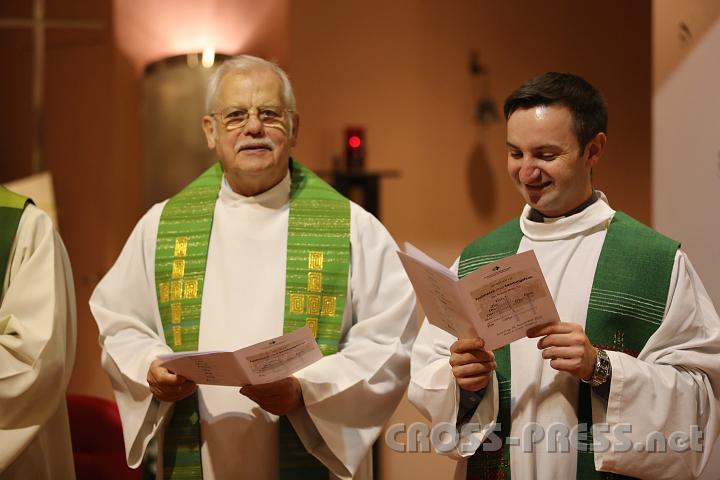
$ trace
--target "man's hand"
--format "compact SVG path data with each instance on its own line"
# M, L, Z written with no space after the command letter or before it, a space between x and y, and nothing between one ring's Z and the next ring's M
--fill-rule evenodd
M480 338L474 338L470 339L459 339L452 344L450 348L451 353L449 362L452 368L453 374L459 387L465 390L474 392L486 388L493 372L496 368L495 358L492 352L489 352L484 349L484 341Z
M281 380L271 383L256 385L246 385L240 389L240 393L257 403L260 407L267 411L276 415L284 415L292 412L304 404L301 387L299 382L294 376L290 376Z
M197 385L184 377L174 374L164 367L159 366L161 360L157 359L150 364L147 376L147 380L152 394L158 399L162 401L172 402L180 400L192 394L197 389Z
M565 371L580 379L588 380L592 376L597 356L597 350L592 344L579 324L567 322L561 322L537 326L528 330L527 337L532 338L542 337L537 343L538 348L542 351L542 358L551 359L550 366L559 371Z

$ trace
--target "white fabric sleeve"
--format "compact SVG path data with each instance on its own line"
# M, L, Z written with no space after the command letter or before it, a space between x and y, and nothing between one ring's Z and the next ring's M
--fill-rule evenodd
M327 356L295 374L301 384L305 407L288 416L307 449L319 458L340 478L352 477L401 399L409 378L410 351L417 332L417 322L415 316L415 296L398 258L396 245L387 230L369 214L352 203L351 218L351 258L349 288L345 316L351 315L351 327L342 340L337 354Z
M131 234L116 262L97 286L90 299L90 307L99 328L99 340L102 350L102 364L110 379L121 417L128 465L135 468L141 463L145 448L162 423L171 403L154 400L147 382L147 374L150 364L159 354L172 352L165 342L155 294L154 273L155 245L159 218L164 204L157 204L142 218Z
M408 391L408 398L431 423L431 428L442 424L457 425L460 393L449 363L450 355L450 346L457 340L454 336L431 324L425 318L412 352L411 379ZM472 455L494 427L498 412L499 399L496 377L493 373L493 380L489 383L477 408L466 426L459 431L458 441L453 449L445 447L436 451L456 459L466 458ZM452 272L457 272L459 258L451 266Z
M602 400L593 395L593 422L606 424L609 431L601 435L596 433L595 465L597 469L645 478L668 479L697 478L708 462L712 447L720 429L720 411L717 399L720 395L720 320L706 291L686 255L679 250L675 258L664 319L637 358L618 352L608 352L612 366L612 381L606 410ZM640 451L638 445L653 446L653 438L669 441L659 452ZM695 430L700 431L702 449L692 440ZM688 438L687 444L670 444L682 437Z
M8 459L16 457L34 437L37 432L57 411L64 398L73 367L76 342L76 307L71 267L64 247L47 214L33 205L28 205L23 212L11 250L3 285L4 296L0 305L0 430L6 430L0 437L3 450L0 454L0 471ZM18 435L12 435L13 429Z

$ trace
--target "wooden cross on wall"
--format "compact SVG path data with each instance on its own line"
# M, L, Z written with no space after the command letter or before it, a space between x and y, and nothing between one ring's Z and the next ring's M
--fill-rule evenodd
M33 0L33 18L0 18L0 28L31 28L33 32L32 77L32 116L33 120L32 135L32 173L38 173L43 170L42 139L43 126L44 86L45 42L45 30L49 28L76 29L98 29L103 28L103 22L96 20L45 19L45 0Z

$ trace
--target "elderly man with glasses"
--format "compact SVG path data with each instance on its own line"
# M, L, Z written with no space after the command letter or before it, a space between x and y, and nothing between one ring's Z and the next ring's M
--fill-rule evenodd
M90 301L100 332L104 367L111 377L123 422L128 463L137 467L152 436L159 438L159 478L370 478L369 449L400 399L409 379L409 352L415 336L414 295L395 254L396 245L384 227L361 207L347 200L289 155L298 135L299 120L292 89L286 74L276 65L256 57L242 56L226 61L209 79L206 116L201 120L209 148L215 151L220 161L170 200L154 206L139 222L114 266L99 284ZM325 357L284 380L269 384L236 388L196 385L160 366L158 355L176 350L233 350L293 331L307 324L313 332Z

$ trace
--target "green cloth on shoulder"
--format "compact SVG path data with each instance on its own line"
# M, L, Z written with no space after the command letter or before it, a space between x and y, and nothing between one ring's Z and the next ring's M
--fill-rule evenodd
M621 212L616 212L609 226L598 261L589 302L585 331L592 343L599 348L621 351L636 356L660 324L664 315L672 270L679 243L671 240ZM500 406L497 420L501 427L500 436L504 443L500 450L484 452L481 446L468 462L467 480L510 478L510 450L504 439L510 434L511 376L510 345L495 351ZM523 236L518 217L468 245L462 253L459 264L459 277L465 276L483 265L516 253ZM590 387L581 382L578 403L578 422L587 426L589 436L578 452L577 479L609 478L606 473L595 471L592 444L592 412L590 400ZM627 478L614 474L612 478Z
M0 275L0 286L4 280L13 242L15 238L24 209L28 203L32 203L32 200L24 196L15 193L0 185Z
M290 159L291 185L287 246L284 333L289 333L306 325L312 329L323 355L337 353L346 298L350 256L350 202L304 166ZM223 176L222 168L218 162L167 202L161 215L156 245L155 274L156 292L166 343L175 351L197 351L201 316L202 297L213 216ZM165 430L163 460L164 477L175 479L202 479L200 420L197 393L175 403L173 415ZM280 423L280 478L306 478L310 475L327 475L327 469L305 450L289 422L283 418Z

